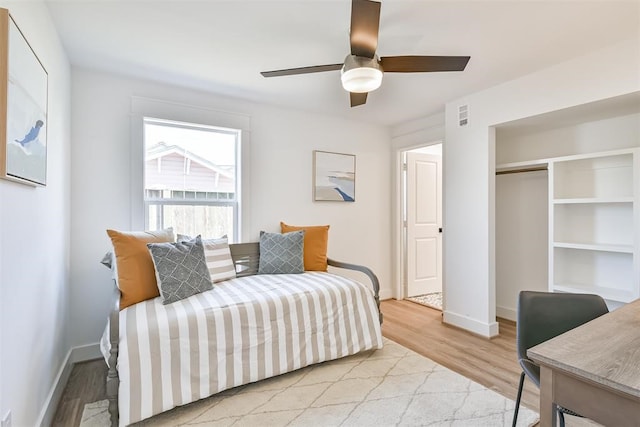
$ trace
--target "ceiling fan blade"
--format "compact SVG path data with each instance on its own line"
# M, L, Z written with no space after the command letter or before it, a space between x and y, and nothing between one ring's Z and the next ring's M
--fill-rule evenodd
M373 58L377 49L379 28L380 12L381 3L369 0L352 0L352 8L350 34L351 55Z
M384 72L430 72L453 71L463 71L465 68L470 58L469 56L392 56L390 57L384 57L380 58L380 64Z
M282 76L303 74L330 71L340 70L344 64L340 63L341 64L334 64L314 66L295 68L279 70L271 71L265 71L260 73L265 77L273 77Z
M350 92L350 103L351 107L362 105L366 103L368 93L360 93Z

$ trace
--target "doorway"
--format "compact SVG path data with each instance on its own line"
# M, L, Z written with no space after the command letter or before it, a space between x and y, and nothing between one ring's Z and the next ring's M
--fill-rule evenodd
M402 297L417 303L441 310L443 309L442 258L442 143L422 147L402 152L402 215L403 229L402 260L403 276Z

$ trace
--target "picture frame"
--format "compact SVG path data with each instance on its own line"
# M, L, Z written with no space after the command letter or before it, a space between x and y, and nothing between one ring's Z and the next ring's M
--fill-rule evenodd
M323 151L317 150L313 150L313 201L355 202L356 159L356 155Z
M0 103L3 111L0 115L0 178L33 186L46 186L47 166L48 92L48 73L7 9L0 9Z

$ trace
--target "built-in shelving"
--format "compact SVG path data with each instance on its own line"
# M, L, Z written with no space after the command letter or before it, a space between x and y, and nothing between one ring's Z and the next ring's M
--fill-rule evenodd
M549 172L549 287L550 291L596 293L609 300L619 302L628 302L640 297L640 213L640 187L640 149L628 149L602 153L547 159Z

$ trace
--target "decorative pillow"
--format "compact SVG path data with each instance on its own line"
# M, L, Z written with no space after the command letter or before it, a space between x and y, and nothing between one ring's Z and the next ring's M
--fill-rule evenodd
M296 226L288 225L283 222L280 222L282 233L286 233L301 230L305 230L304 241L304 271L327 271L327 249L328 243L329 225L319 226Z
M168 242L174 241L173 229L169 228L164 230L136 232L123 232L112 230L107 230L115 252L117 275L117 283L121 293L120 306L121 310L136 303L159 296L158 287L156 281L154 265L146 245L147 243Z
M115 280L117 286L118 284L117 269L117 265L115 255L114 253L110 251L105 254L101 260L100 263L106 267L111 270L112 279Z
M232 259L227 237L223 236L222 238L216 239L203 239L204 252L207 265L213 284L214 283L231 279L236 278L236 273L235 266ZM177 241L185 241L192 240L189 236L178 234Z
M152 258L163 304L169 304L189 297L196 294L212 289L211 278L207 266L201 237L197 236L194 240L171 243L151 243L147 245Z
M303 250L304 230L284 234L260 232L260 254L258 274L296 274L304 272L303 255Z
M113 264L113 252L107 252L103 257L100 262L101 264L110 269L113 269L114 265Z

